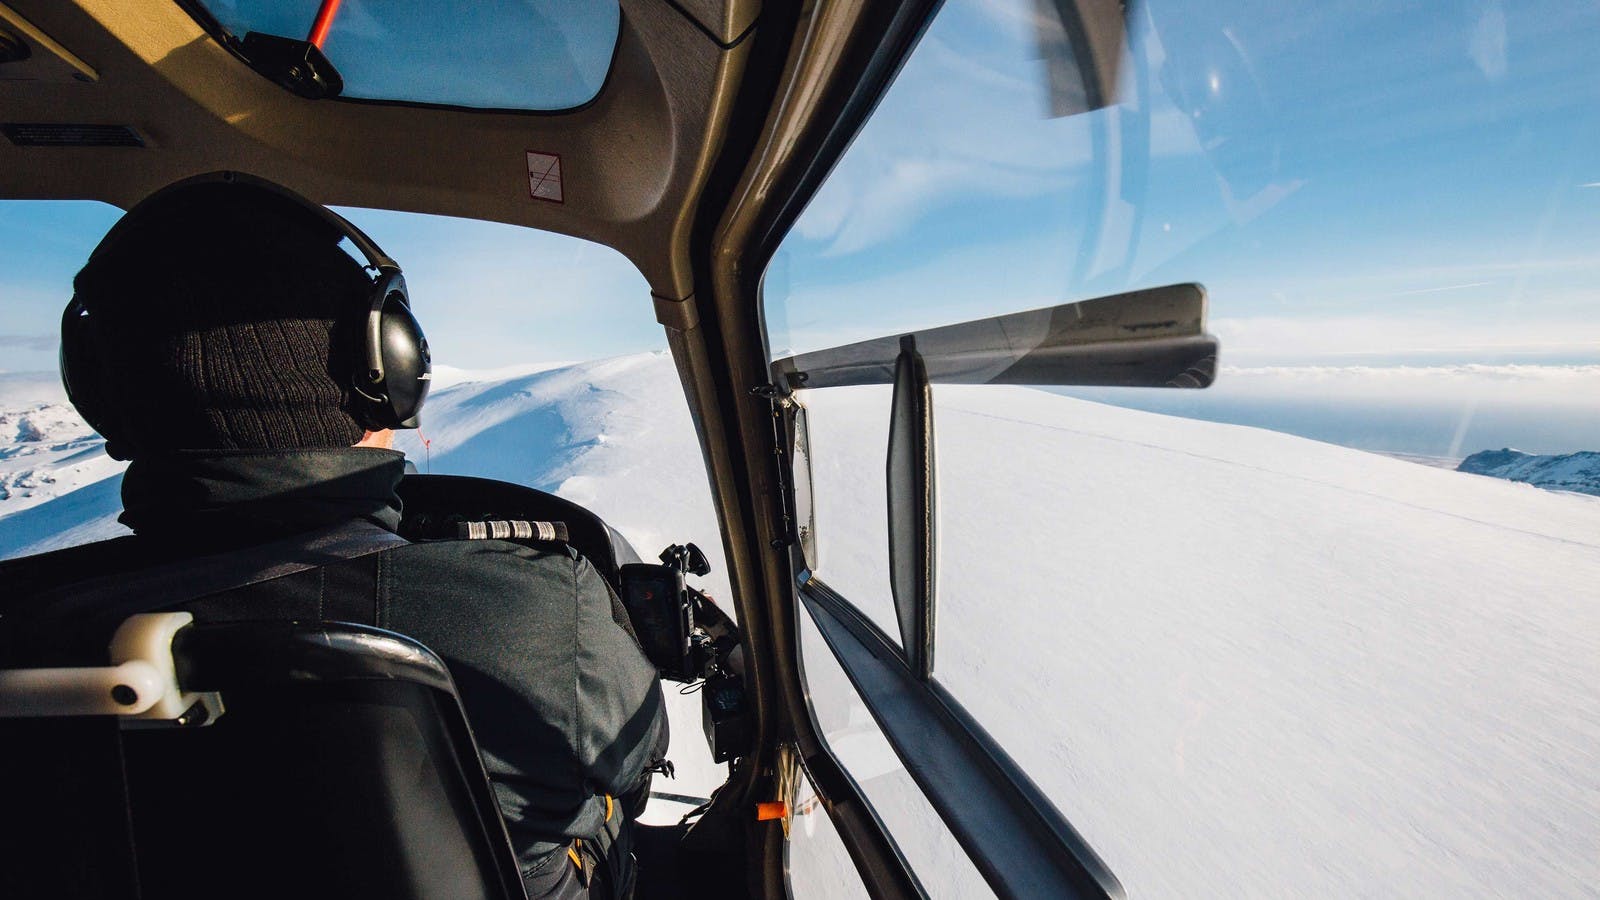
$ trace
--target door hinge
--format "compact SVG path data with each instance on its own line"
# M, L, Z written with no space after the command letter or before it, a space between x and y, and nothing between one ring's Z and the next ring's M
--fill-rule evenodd
M774 524L774 532L780 536L770 542L771 548L780 550L797 543L798 537L794 512L794 499L790 475L789 442L790 425L789 416L794 404L784 389L775 384L762 384L751 389L751 394L767 402L770 410L778 493L778 519Z

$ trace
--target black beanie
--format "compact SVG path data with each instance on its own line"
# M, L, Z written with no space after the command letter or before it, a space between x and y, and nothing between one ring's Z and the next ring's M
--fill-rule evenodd
M349 413L354 349L371 282L358 262L338 246L343 233L299 203L265 188L241 183L204 182L173 189L130 211L114 240L75 277L75 291L95 322L86 373L72 371L74 392L93 393L95 408L114 411L100 424L111 455L125 459L196 449L284 449L348 447L363 437L363 429Z

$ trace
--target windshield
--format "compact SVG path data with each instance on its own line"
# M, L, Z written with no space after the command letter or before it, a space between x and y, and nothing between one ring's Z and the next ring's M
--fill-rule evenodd
M339 209L404 267L412 307L426 330L434 361L433 382L419 429L397 433L395 444L420 474L476 476L514 482L557 495L595 512L648 560L670 543L694 542L710 556L713 572L698 583L730 610L727 573L694 427L641 273L616 250L576 238L497 223L369 209ZM97 201L0 201L0 482L0 561L128 534L119 520L124 464L105 455L104 442L67 401L57 366L62 309L73 294L74 276L122 211ZM700 695L667 691L677 775L673 797L652 805L649 821L674 822L724 780L726 772L713 762L701 729Z
M620 27L620 9L615 0L505 0L452 4L414 0L375 3L370 0L198 0L200 4L236 39L253 31L317 43L344 79L343 97L507 109L554 111L582 106L599 93L610 67Z

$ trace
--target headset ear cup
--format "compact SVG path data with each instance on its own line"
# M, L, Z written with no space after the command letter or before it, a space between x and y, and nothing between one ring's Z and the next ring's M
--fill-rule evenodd
M111 443L117 438L116 418L112 409L96 392L105 381L104 363L101 358L92 317L83 303L75 295L63 313L59 354L60 374L68 399L90 427L108 440L107 451L116 458L122 458Z
M431 384L431 356L425 335L403 297L391 294L382 311L380 330L389 418L395 428L409 429L420 426L418 418Z
M418 427L418 416L431 382L431 359L426 339L418 322L410 311L404 280L399 270L381 271L367 307L367 317L361 330L361 346L352 382L357 421L368 430Z

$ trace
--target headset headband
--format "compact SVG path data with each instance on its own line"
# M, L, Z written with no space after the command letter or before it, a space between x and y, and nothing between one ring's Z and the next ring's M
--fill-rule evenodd
M162 188L134 205L110 230L92 252L85 266L92 266L95 261L119 242L130 221L136 221L135 211L172 192L198 184L211 183L242 184L259 188L281 196L314 214L350 241L368 262L366 267L378 273L401 273L401 268L397 262L383 253L376 243L351 222L323 205L315 203L287 188L272 182L249 174L229 171L217 171L187 178Z

